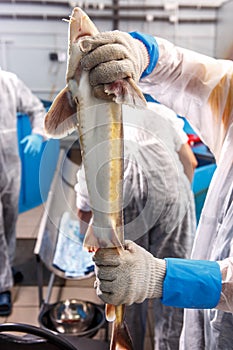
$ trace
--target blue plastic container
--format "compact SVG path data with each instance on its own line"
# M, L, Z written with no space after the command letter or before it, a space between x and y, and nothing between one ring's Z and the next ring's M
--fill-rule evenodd
M19 200L19 213L29 210L41 204L46 201L58 160L60 148L60 144L58 140L49 140L43 143L40 153L34 156L28 154L24 154L23 151L25 145L21 145L20 142L23 138L31 133L31 126L29 118L27 114L18 114L18 126L18 144L21 161L21 186Z
M209 186L211 180L213 175L216 168L216 164L209 164L197 168L195 169L194 176L192 184L192 189L194 193L196 214L197 224L199 221L201 213L204 203Z

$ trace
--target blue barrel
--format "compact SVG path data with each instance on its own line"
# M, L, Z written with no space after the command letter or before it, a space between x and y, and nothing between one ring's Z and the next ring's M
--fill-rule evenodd
M24 154L23 151L25 145L21 145L20 142L23 138L31 133L31 126L29 118L27 114L22 114L18 113L17 116L18 140L18 144L21 161L21 185L19 201L19 213L26 211L40 205L47 200L47 197L54 174L59 156L60 146L59 140L49 140L43 143L42 148L39 154L32 156L29 154ZM45 106L47 110L51 103L46 101Z

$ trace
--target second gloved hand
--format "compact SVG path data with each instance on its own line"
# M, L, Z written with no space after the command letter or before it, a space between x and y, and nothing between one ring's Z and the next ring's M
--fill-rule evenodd
M143 302L146 298L158 298L162 297L162 293L163 283L166 271L166 262L162 259L158 259L141 247L131 241L125 241L125 250L121 250L119 254L116 248L102 249L97 250L93 259L96 265L95 269L96 275L95 287L98 295L105 303L116 305L124 304L129 305L135 302L139 303Z
M20 143L22 144L26 143L26 145L24 149L24 153L26 154L30 153L28 154L34 155L40 152L43 140L43 138L42 136L38 134L33 134L32 132L32 134L27 136L22 139Z
M90 71L90 84L93 86L97 86L101 84L110 83L118 79L122 79L128 77L132 77L137 83L141 76L141 75L148 65L149 61L148 51L141 41L133 38L130 34L119 31L111 31L102 33L93 37L84 37L80 42L80 48L84 55L81 61L82 68Z

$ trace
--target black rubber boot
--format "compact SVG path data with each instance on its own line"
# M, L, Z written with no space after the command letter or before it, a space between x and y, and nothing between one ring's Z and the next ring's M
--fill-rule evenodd
M10 291L8 291L0 293L0 316L6 316L10 315L12 310L11 293Z

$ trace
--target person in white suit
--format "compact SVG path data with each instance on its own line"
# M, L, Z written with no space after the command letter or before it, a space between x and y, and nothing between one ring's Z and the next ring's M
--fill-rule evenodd
M41 148L43 140L43 120L46 112L42 103L20 79L13 73L4 70L0 70L0 171L0 265L0 316L6 316L10 314L12 310L11 289L13 285L14 281L20 281L23 277L20 271L16 271L13 266L16 241L16 224L18 216L18 203L20 188L21 166L18 149L17 122L17 112L22 112L28 114L32 125L32 133L21 140L21 142L24 146L24 152L33 156L39 152Z
M185 309L183 332L179 348L196 350L205 349L232 349L233 337L232 329L233 321L233 162L233 65L232 61L216 59L176 46L164 39L137 32L129 33L113 31L82 39L89 45L82 45L84 49L82 63L84 69L90 70L90 81L96 95L104 91L104 84L123 78L132 77L140 86L143 92L151 95L160 102L171 108L177 113L187 118L194 129L215 156L217 168L212 179L196 233L190 260L182 259L157 259L131 241L126 244L126 248L120 256L115 256L114 251L110 255L103 249L97 251L95 258L97 279L96 284L97 293L103 301L112 304L130 304L154 297L160 298L163 304Z

